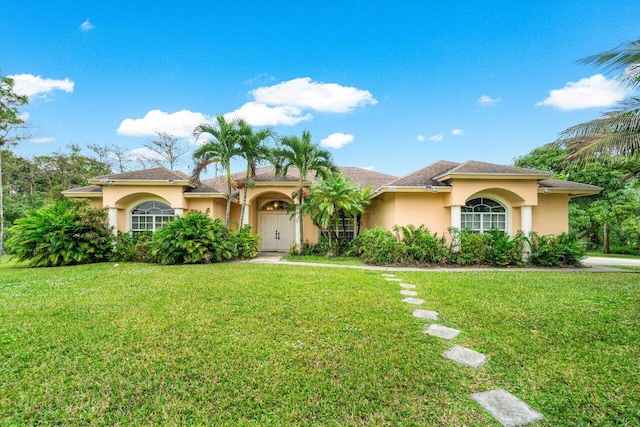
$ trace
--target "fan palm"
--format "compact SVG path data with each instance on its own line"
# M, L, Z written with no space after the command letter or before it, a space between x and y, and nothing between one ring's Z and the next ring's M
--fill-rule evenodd
M230 221L230 213L232 192L231 171L230 166L232 159L241 154L238 147L239 131L237 124L237 120L227 121L224 116L220 115L216 117L216 124L203 123L199 125L194 129L193 134L198 138L204 134L210 134L212 137L194 152L193 157L195 164L192 174L192 180L199 185L200 179L200 173L209 165L216 162L220 163L226 174L227 187L226 198L225 224L228 228Z
M304 203L304 190L305 182L312 173L317 177L325 177L331 172L337 170L332 161L331 154L326 150L319 147L311 142L311 133L305 130L300 139L296 136L282 137L280 140L280 147L274 151L273 161L277 175L282 176L286 175L290 167L298 168L299 174L299 179L297 189L293 196L299 200L296 206L296 211L298 215L299 237L298 243L302 252L303 248L303 224L301 210Z

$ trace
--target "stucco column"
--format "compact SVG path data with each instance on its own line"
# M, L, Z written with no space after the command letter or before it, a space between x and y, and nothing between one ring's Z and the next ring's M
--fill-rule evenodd
M461 205L452 205L450 209L451 209L451 227L461 231ZM459 243L459 236L454 235L452 238L452 250L457 253L460 249Z
M244 207L244 215L242 219L242 223L243 225L247 225L249 224L250 212L250 204L245 204Z
M521 216L521 222L520 229L527 237L532 230L532 206L520 206ZM526 241L524 244L522 257L525 261L528 259L531 253L531 249L528 243Z
M114 235L117 235L118 227L118 209L114 207L109 207L108 214L108 226L113 227L112 231Z
M176 216L184 217L184 208L174 208L174 212Z

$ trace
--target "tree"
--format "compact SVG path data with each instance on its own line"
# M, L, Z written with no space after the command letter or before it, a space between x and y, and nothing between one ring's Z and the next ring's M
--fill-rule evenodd
M271 149L265 145L265 141L273 135L273 131L269 128L262 129L258 131L254 131L252 127L243 120L238 120L238 147L240 156L246 160L246 170L245 179L242 184L243 198L240 217L239 230L241 230L244 224L244 219L248 189L253 188L254 184L253 178L255 175L256 167L261 163L269 159L271 154Z
M227 184L225 225L228 227L230 222L230 214L232 191L231 173L230 166L232 159L240 154L238 147L238 133L237 120L227 121L223 115L217 115L215 124L203 123L197 126L193 132L197 139L204 134L210 134L212 137L194 152L193 157L195 164L192 174L192 180L196 183L200 183L200 174L210 164L217 162L223 167L226 173Z
M86 146L98 156L98 161L108 165L112 170L116 169L120 173L126 172L131 161L131 155L127 149L116 145L106 145L102 146L98 144L89 144Z
M25 96L18 95L13 91L14 81L9 77L4 77L0 76L0 156L2 153L2 149L11 145L22 137L14 132L15 130L24 126L24 120L20 117L18 107L28 104L28 98ZM2 158L0 157L0 256L4 255L4 214L3 195L4 189L2 181Z
M179 158L188 152L188 148L187 148L179 142L179 139L165 132L156 132L158 139L151 140L147 143L144 144L144 146L164 159L167 163L172 172ZM149 160L159 166L163 166L163 161L153 158L149 159Z
M569 153L568 160L581 163L598 158L602 154L633 158L637 158L640 153L640 97L630 97L624 101L616 108L603 114L600 118L573 126L561 132L558 141L568 148ZM635 88L640 87L640 39L626 43L610 50L584 58L578 62L589 64L594 64L605 70L623 71L621 81ZM639 169L632 171L633 175L640 173Z
M338 230L341 222L343 232L346 228L346 218L352 218L355 224L358 216L363 214L366 206L369 202L368 198L363 197L364 193L368 194L370 190L362 190L350 180L338 173L328 175L317 184L312 186L307 203L303 206L302 214L309 213L314 224L321 229L327 229L330 247L335 253L334 244L334 237L337 238L336 230Z
M273 161L276 171L276 175L282 176L287 174L288 170L292 167L297 168L299 172L299 178L297 190L291 197L297 198L298 202L295 206L298 215L299 237L298 243L302 252L303 248L303 231L302 208L305 197L305 182L308 178L310 174L314 173L316 177L325 177L330 173L337 170L332 161L331 154L326 150L319 147L311 142L311 133L305 130L302 134L301 138L294 136L282 137L280 140L280 147L274 151L274 156Z
M602 154L597 161L586 162L581 165L566 161L569 150L554 143L537 148L528 154L515 159L515 166L550 171L553 178L596 185L603 188L601 194L571 199L569 205L569 226L571 231L575 231L593 247L602 247L606 254L611 246L632 248L637 251L640 246L640 235L635 224L640 224L640 217L634 207L640 206L640 194L637 189L639 184L636 179L624 180L632 171L640 167L640 162L628 158L611 156Z

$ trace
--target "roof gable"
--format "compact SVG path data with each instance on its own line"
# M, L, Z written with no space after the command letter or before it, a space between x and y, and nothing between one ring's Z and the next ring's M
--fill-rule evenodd
M458 166L460 164L444 160L440 160L425 167L402 177L387 184L388 186L405 187L423 187L431 185L438 186L443 185L442 183L435 180L436 177Z

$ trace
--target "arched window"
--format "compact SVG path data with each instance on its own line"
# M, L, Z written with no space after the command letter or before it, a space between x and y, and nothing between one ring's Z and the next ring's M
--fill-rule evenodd
M282 200L273 200L266 203L262 206L261 210L266 211L285 211L288 209L289 203L286 202Z
M165 222L169 222L173 220L176 212L168 205L162 202L154 201L148 201L136 206L131 213L131 230L133 233L147 230L154 231L159 228L162 227Z
M499 230L503 232L507 232L506 223L507 212L505 207L497 201L488 198L480 197L468 201L461 209L461 227L469 229L473 232L479 233L483 233L490 230L495 229Z

